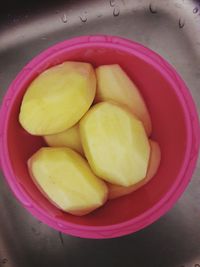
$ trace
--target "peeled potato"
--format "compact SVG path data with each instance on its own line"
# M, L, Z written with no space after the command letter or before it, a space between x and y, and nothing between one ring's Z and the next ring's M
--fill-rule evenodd
M151 149L149 163L147 173L145 178L141 181L131 186L127 187L117 185L113 184L107 183L108 189L109 190L108 199L114 199L131 193L135 191L150 181L155 175L156 174L160 164L161 157L161 153L160 148L158 143L152 140L149 140L150 145Z
M131 79L128 76L118 64L114 64L112 65L106 65L100 66L96 69L97 85L97 90L95 100L96 102L107 101L112 100L120 104L126 105L143 123L148 137L151 133L152 129L151 119L146 105L138 89Z
M96 89L96 82L95 73L91 64L78 62L69 62L71 61L49 68L38 76L29 86L26 91L22 101L19 117L19 121L25 130L34 135L47 135L62 132L76 124L89 108L93 101Z
M52 147L68 147L72 149L81 154L83 154L83 151L80 136L79 129L79 125L77 124L63 132L56 134L52 135L48 135L44 136L44 138L47 144Z
M72 214L81 216L86 214L103 205L107 198L108 189L104 182L94 175L87 163L79 154L68 148L55 148L45 147L37 151L28 161L28 169L33 180L37 186L51 202L59 208Z
M115 103L107 102L102 102L92 107L80 121L80 131L83 148L87 159L94 173L106 181L115 184L126 186L130 186L142 180L146 175L150 153L150 148L148 139L145 132L143 124L129 111Z

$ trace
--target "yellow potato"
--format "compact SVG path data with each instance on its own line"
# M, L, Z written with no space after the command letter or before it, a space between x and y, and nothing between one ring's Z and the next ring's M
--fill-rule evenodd
M150 153L150 148L148 139L145 132L143 124L127 109L122 107L115 103L107 102L102 102L92 107L80 121L80 131L82 143L86 158L87 158L91 167L95 174L108 182L124 186L130 186L142 180L146 175Z
M131 186L127 187L117 185L113 184L107 183L108 189L109 190L108 199L114 199L131 193L135 191L143 186L147 183L154 177L158 170L160 163L161 157L161 153L160 148L158 143L152 140L149 140L150 145L151 149L150 157L148 167L147 173L145 178L139 182Z
M37 77L35 79L29 86L26 91L22 101L19 117L19 121L25 130L34 135L47 135L62 132L76 124L89 108L93 101L96 89L96 82L95 73L91 64L78 62L65 62L65 63L58 65L46 70Z
M96 102L107 101L112 100L120 104L126 105L143 123L148 137L151 133L152 129L151 119L146 105L143 98L135 84L133 82L118 64L114 64L112 65L105 65L101 66L96 69L97 85L97 90L95 100Z
M28 167L30 174L38 188L40 189L51 202L59 208L72 214L81 216L86 214L103 205L107 198L108 189L104 182L94 175L86 161L77 153L68 148L55 148L45 147L37 151L28 161Z
M47 144L52 147L68 147L72 149L81 154L83 154L83 151L80 136L79 129L79 125L77 124L63 132L57 134L44 136L44 138Z

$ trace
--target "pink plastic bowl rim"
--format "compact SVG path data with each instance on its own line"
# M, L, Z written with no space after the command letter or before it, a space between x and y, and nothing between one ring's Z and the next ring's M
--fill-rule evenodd
M79 237L100 239L105 238L110 238L122 236L135 232L151 224L167 212L179 198L187 186L192 176L198 156L200 140L200 129L197 112L192 98L184 82L173 68L157 54L149 49L140 44L120 37L114 36L94 35L96 36L83 36L64 41L49 48L37 56L25 66L8 88L7 92L3 100L0 113L0 148L1 146L0 157L1 167L8 183L13 192L27 210L38 219L55 229L64 233ZM63 221L48 214L37 205L17 182L13 171L9 157L8 148L6 144L6 138L9 110L20 86L28 77L33 69L43 62L48 60L51 56L73 49L90 46L92 44L107 48L119 49L138 56L142 59L150 64L160 72L164 78L170 82L182 105L183 110L185 114L185 118L188 134L187 146L184 160L180 171L176 181L171 188L160 201L156 203L153 207L139 216L125 222L117 224L105 226L89 226L79 225Z

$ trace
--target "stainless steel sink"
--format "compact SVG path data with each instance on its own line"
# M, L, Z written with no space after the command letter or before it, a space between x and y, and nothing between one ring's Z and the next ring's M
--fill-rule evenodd
M2 98L9 84L25 64L41 51L58 42L75 36L87 34L109 34L122 36L139 42L159 53L169 61L179 72L190 89L198 108L200 107L200 1L184 0L149 0L71 1L32 1L8 0L0 6L0 97ZM182 197L170 212L155 223L141 231L125 237L108 240L93 240L77 238L61 234L36 220L23 208L10 191L1 172L0 188L0 266L6 267L65 266L94 266L99 267L103 266L160 267L200 267L200 163L197 168L190 185Z

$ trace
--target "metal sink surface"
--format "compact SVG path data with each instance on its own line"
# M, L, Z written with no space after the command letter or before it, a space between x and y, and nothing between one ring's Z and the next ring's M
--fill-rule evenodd
M40 52L52 45L75 36L94 34L110 34L125 37L141 43L157 52L170 62L178 71L190 89L199 111L200 105L200 1L184 0L113 0L107 1L103 0L83 1L20 1L8 0L0 3L0 97L2 98L10 83L25 64ZM191 182L187 189L175 206L165 215L156 222L144 229L134 234L118 238L105 240L96 240L84 239L62 234L45 225L29 214L15 198L4 179L2 171L0 174L0 266L5 267L67 266L72 267L80 266L113 267L129 266L134 267L200 267L200 164L198 163Z

